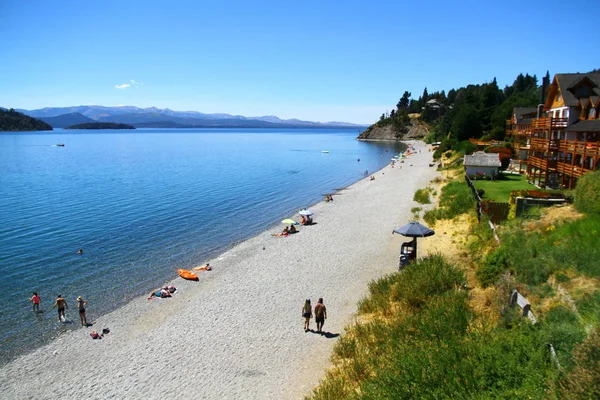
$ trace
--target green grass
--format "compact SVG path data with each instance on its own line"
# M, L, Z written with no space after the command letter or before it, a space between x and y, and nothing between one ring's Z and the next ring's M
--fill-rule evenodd
M308 399L392 399L555 398L558 373L549 356L547 343L552 338L563 351L568 351L581 337L581 331L571 318L557 326L550 317L547 327L533 326L512 308L507 318L508 324L485 332L470 330L469 323L476 317L469 305L469 294L464 288L465 278L461 270L448 263L439 255L419 260L401 273L395 273L370 283L370 296L359 303L359 314L387 315L386 319L372 318L347 330L336 345L334 351L338 369L328 371L326 377Z
M463 180L459 180L455 181L452 181L442 188L439 203L437 208L425 212L423 218L427 223L432 224L437 220L442 219L452 219L459 215L475 209L476 202L471 192L471 190Z
M473 181L476 189L484 189L484 194L481 200L489 200L497 202L508 202L510 198L510 192L518 190L531 190L538 189L533 185L528 183L526 176L522 175L507 174L503 174L503 179L499 179L494 181L479 180Z
M416 202L423 204L429 204L431 203L430 194L430 190L427 188L423 189L419 189L414 193L413 200Z

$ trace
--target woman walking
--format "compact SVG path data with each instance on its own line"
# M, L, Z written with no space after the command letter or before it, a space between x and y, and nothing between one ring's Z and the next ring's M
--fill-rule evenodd
M85 307L87 303L81 296L77 296L77 303L79 311L80 319L82 327L83 326L87 326L86 313Z
M312 310L311 303L310 299L306 299L305 303L302 309L302 317L305 318L304 328L306 333L309 329L310 320L312 317Z

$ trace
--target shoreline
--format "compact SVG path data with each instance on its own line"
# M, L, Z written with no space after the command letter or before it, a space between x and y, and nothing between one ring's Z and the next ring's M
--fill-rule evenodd
M352 319L358 300L366 293L369 280L397 270L397 256L402 237L390 234L392 230L410 219L413 191L427 185L437 172L428 166L432 154L425 143L410 141L421 152L410 156L403 169L387 166L374 173L375 182L365 178L337 192L332 203L319 202L311 207L316 225L299 227L300 233L287 237L271 237L276 225L230 248L210 261L213 271L200 271L200 283L176 279L170 282L178 288L172 298L147 300L147 296L134 299L121 307L98 318L93 327L80 329L61 335L50 343L10 362L0 369L0 390L17 398L50 397L83 398L153 398L164 395L179 398L298 398L307 394L324 374L335 339ZM317 297L324 297L329 313L324 329L332 334L325 336L303 332L300 311L303 302L308 296L315 304ZM88 334L93 330L100 331L107 326L112 331L101 340L92 340ZM25 385L18 384L23 375L30 377Z

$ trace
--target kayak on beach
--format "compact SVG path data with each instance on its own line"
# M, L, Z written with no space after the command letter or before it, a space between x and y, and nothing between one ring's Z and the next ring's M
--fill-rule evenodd
M195 280L195 281L199 280L199 279L196 273L192 271L179 268L178 271L179 276L180 276L185 279L190 280Z

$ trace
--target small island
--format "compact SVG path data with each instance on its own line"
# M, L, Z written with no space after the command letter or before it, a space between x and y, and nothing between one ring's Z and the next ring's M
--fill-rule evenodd
M101 122L91 122L87 123L77 124L65 127L64 129L137 129L133 126L128 124L121 123Z

